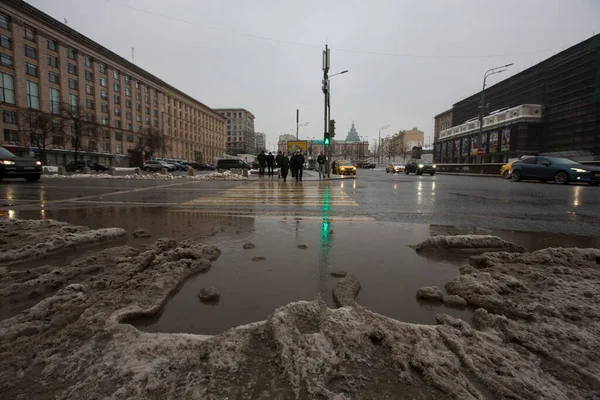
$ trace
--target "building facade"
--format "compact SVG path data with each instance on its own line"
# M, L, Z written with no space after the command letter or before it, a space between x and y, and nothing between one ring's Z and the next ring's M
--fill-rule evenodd
M73 123L65 119L61 111L65 106L94 123L94 134L84 139L81 157L114 165L138 165L146 154L139 139L151 131L161 135L165 145L152 156L185 160L212 161L226 153L226 119L207 106L37 9L20 0L5 0L0 5L0 33L1 45L0 82L2 118L0 122L0 144L17 153L28 152L32 143L23 135L19 115L38 112L55 116L56 127L47 146L48 165L61 165L73 159Z
M261 132L257 132L256 135L256 146L255 153L257 154L261 152L262 150L266 150L267 145L266 140L266 134Z
M527 154L567 157L580 161L600 160L600 35L596 35L551 57L532 67L490 87L485 89L485 113L481 127L479 120L481 91L454 104L452 109L439 115L451 113L452 127L440 130L434 145L434 160L439 163L498 163Z
M227 109L222 108L214 110L227 119L227 153L231 155L246 153L253 154L256 149L256 136L254 128L254 115L247 110L240 108L233 108Z
M444 130L448 129L452 127L452 108L439 114L434 117L434 144L439 138L440 132Z

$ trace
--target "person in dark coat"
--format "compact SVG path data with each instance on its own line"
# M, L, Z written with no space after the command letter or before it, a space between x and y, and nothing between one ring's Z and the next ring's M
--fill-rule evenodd
M280 150L275 158L275 161L276 165L279 169L279 174L278 178L281 177L281 172L280 167L281 169L281 163L283 156L281 151Z
M290 162L288 158L284 153L283 156L282 154L280 160L278 163L280 170L280 172L284 182L286 182L286 180L290 166Z
M265 166L267 159L267 157L264 151L264 150L257 156L257 160L259 164L259 177L264 177L265 173Z
M266 158L267 165L268 171L268 176L273 177L274 168L275 158L272 153L270 151Z
M303 169L305 159L302 153L298 151L292 158L291 160L291 164L293 168L294 168L296 172L295 177L296 177L296 181L302 181Z

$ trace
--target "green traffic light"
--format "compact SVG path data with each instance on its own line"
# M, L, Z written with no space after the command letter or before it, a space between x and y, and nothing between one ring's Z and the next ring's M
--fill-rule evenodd
M328 137L324 139L324 143L326 146L330 145L330 137L329 139Z

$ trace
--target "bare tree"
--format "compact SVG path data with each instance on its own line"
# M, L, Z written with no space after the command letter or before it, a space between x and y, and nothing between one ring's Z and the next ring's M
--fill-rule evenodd
M45 166L47 163L47 147L55 142L57 136L63 137L64 133L60 119L57 119L58 116L31 109L19 110L17 122L19 129L19 134L23 143L28 143L33 147L37 147L40 155L40 160Z
M77 160L80 152L84 149L88 148L90 142L97 142L100 136L100 128L97 124L95 114L91 113L84 113L82 110L86 109L82 106L76 106L68 104L61 104L60 110L63 120L68 127L69 125L71 130L67 129L67 136L71 138L71 145L74 152L75 161Z
M136 147L138 151L145 152L147 156L153 156L155 157L157 153L162 153L168 150L167 138L165 134L161 130L152 127L148 127L144 133L139 136L137 145Z

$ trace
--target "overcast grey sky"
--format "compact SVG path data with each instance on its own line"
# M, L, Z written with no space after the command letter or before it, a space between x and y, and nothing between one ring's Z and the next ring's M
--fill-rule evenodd
M353 119L360 135L366 135L372 144L382 126L391 124L385 135L416 126L431 137L433 130L433 116L451 107L453 103L480 90L483 73L489 68L513 62L514 66L505 73L493 76L489 82L493 84L593 35L600 31L600 0L433 0L429 1L381 0L300 0L28 0L31 4L59 20L68 19L68 25L131 61L131 46L135 47L135 63L211 107L242 107L255 113L255 130L267 133L267 142L275 143L278 136L295 128L295 111L300 108L301 121L310 123L300 130L300 138L321 138L323 130L323 109L321 54L326 38L331 48L331 73L347 69L350 73L332 78L332 116L336 121L337 139L344 139ZM233 32L272 38L265 40Z

